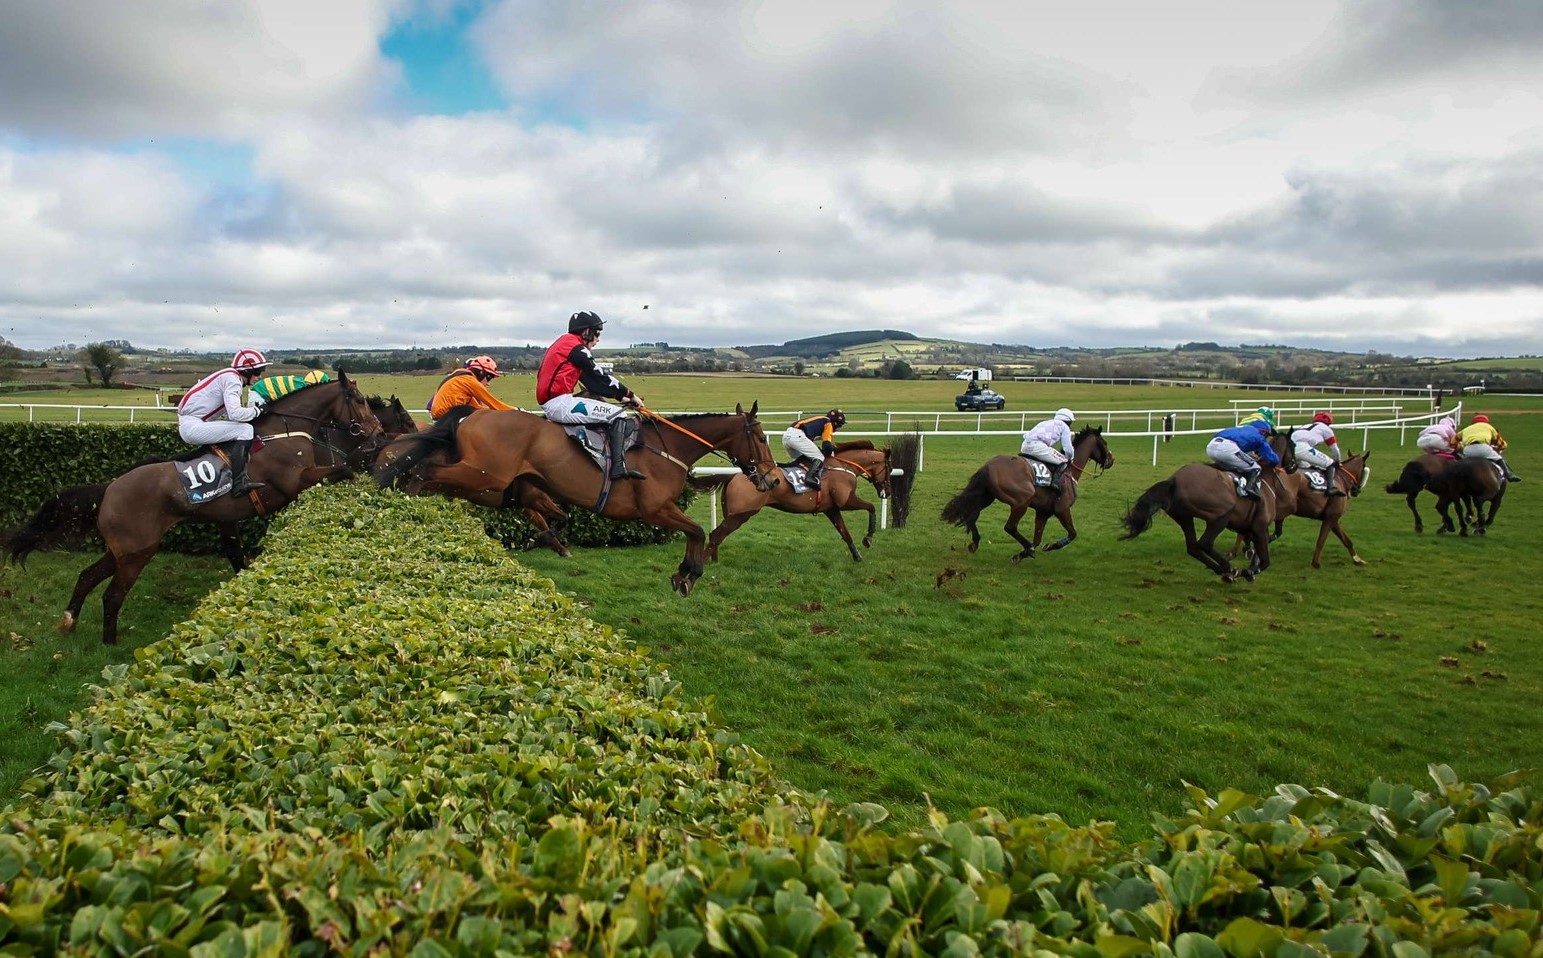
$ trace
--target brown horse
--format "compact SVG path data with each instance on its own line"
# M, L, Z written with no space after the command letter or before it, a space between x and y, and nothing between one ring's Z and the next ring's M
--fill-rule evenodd
M1112 468L1115 459L1098 427L1086 426L1073 439L1074 454L1068 467L1063 489L1058 495L1048 488L1035 486L1031 468L1022 456L1001 455L992 458L973 475L964 489L945 506L941 516L943 521L966 527L971 534L970 553L976 552L981 538L976 522L981 512L996 500L1006 503L1010 511L1003 529L1023 546L1022 551L1012 557L1013 564L1035 556L1049 517L1054 515L1066 531L1064 536L1048 545L1045 551L1054 551L1065 547L1078 537L1071 511L1078 497L1079 483L1090 460L1104 469ZM1032 542L1017 531L1020 520L1031 506L1035 511L1035 527Z
M1460 535L1467 536L1470 521L1474 527L1474 535L1486 535L1503 498L1508 484L1499 463L1481 457L1459 460L1439 475L1429 481L1428 486L1438 497L1437 508L1443 519L1438 535L1453 531L1453 522L1447 510L1452 503L1458 503L1458 520L1461 526ZM1489 504L1487 516L1484 507L1485 503Z
M738 406L734 413L679 415L667 418L646 412L640 439L647 454L628 459L646 478L607 484L604 472L560 425L523 411L454 410L428 430L393 442L391 461L376 473L381 487L411 478L425 491L436 491L500 509L531 500L531 489L564 503L589 507L612 519L637 519L686 534L686 553L671 581L673 589L686 597L702 574L706 533L676 505L692 465L709 452L722 452L760 489L771 489L775 467L761 426L756 418L758 404L747 412Z
M1416 499L1422 491L1433 488L1435 480L1460 461L1456 458L1428 453L1419 456L1407 463L1397 480L1384 488L1387 493L1405 495L1407 504L1414 518L1414 532L1423 533L1423 522L1416 505ZM1453 531L1449 523L1444 523L1441 532ZM1472 518L1469 504L1463 503L1463 509L1470 514L1466 518Z
M1191 463L1180 468L1170 477L1148 488L1122 519L1128 531L1121 539L1132 539L1148 529L1155 514L1163 510L1179 525L1184 534L1188 553L1230 582L1241 576L1249 581L1269 567L1269 533L1276 507L1276 494L1270 483L1261 483L1258 500L1239 496L1231 473L1209 464ZM1226 558L1215 549L1215 540L1222 531L1229 528L1245 534L1252 546L1251 564L1241 570L1234 570ZM1204 531L1197 536L1196 520L1204 522Z
M1277 496L1273 534L1269 538L1271 542L1279 540L1285 518L1297 516L1320 520L1319 534L1311 561L1312 568L1321 568L1321 555L1330 531L1344 544L1355 566L1367 564L1356 552L1353 542L1340 524L1350 499L1359 495L1371 473L1368 465L1369 451L1340 462L1334 483L1345 495L1329 496L1326 490L1313 489L1306 474L1296 467L1294 454L1286 432L1273 432L1270 439L1271 446L1286 466L1284 471L1266 472L1266 484L1271 485ZM1234 547L1227 555L1230 560L1242 549L1247 540L1241 532Z
M180 461L158 461L137 466L106 485L96 511L96 528L107 547L103 556L81 573L58 630L72 631L88 594L104 581L112 579L103 597L103 643L116 644L118 615L125 598L171 528L185 521L210 522L232 527L241 520L281 509L307 488L326 480L353 475L347 461L355 456L355 446L379 441L382 428L354 383L342 373L337 381L310 386L270 402L253 425L265 444L250 456L249 479L266 485L247 496L226 495L196 506L190 503L179 478ZM11 554L19 562L32 548L13 539ZM28 527L39 527L48 503Z
M870 549L877 529L877 514L874 505L858 496L858 479L865 479L872 483L880 499L890 498L892 462L888 449L876 449L870 440L855 440L838 444L827 458L819 489L796 492L784 469L783 480L768 491L758 490L749 479L741 475L693 481L700 488L721 490L724 519L710 534L705 553L706 560L717 561L719 546L733 532L761 510L769 506L784 512L798 514L823 513L842 537L854 561L863 561L842 516L843 511L867 511L868 526L862 546Z

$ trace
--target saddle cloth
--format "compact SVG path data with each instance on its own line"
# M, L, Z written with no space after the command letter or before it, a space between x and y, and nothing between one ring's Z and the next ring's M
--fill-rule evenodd
M1307 467L1299 467L1299 471L1306 477L1309 488L1314 491L1322 492L1327 490L1327 475L1325 471L1319 469Z
M1049 487L1051 483L1051 468L1044 463L1028 456L1020 454L1020 458L1027 464L1031 472L1033 485L1040 487Z
M233 486L234 476L225 457L205 446L202 451L194 455L177 457L175 464L181 487L190 505L201 505L225 495Z
M795 494L801 494L812 490L812 487L808 486L806 482L808 470L803 466L796 464L778 464L784 479Z

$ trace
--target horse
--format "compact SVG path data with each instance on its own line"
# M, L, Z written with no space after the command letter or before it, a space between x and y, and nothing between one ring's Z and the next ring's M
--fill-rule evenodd
M640 437L645 454L628 460L646 478L613 482L562 426L521 410L475 410L459 406L426 431L394 441L390 460L375 475L381 488L412 479L420 491L435 491L501 509L530 500L532 489L564 504L587 506L612 519L640 519L658 527L682 531L687 541L684 557L670 583L675 592L688 597L703 571L706 534L675 502L685 487L691 465L711 451L725 454L761 491L773 488L775 465L757 415L758 403L747 412L739 405L733 413L684 414L666 417L644 410Z
M398 397L394 394L387 400L374 395L368 397L369 407L381 425L384 436L389 440L405 434L418 432L420 427Z
M1131 540L1148 529L1155 514L1163 510L1179 525L1184 534L1188 553L1230 583L1240 576L1250 581L1269 567L1269 533L1276 507L1276 493L1269 483L1261 483L1258 500L1239 496L1231 473L1209 464L1193 463L1181 467L1172 476L1149 487L1121 520L1128 531L1120 540ZM1217 536L1227 528L1246 534L1252 546L1251 561L1245 569L1237 570L1213 547ZM1197 519L1205 523L1204 532L1197 537L1195 525Z
M348 462L356 450L331 444L340 436L356 442L378 442L382 428L354 383L342 373L336 381L309 386L270 402L253 425L263 445L251 454L247 472L252 481L266 484L246 496L226 495L198 505L191 504L179 478L180 460L155 461L136 466L106 485L95 511L95 528L107 546L104 555L80 574L67 609L57 627L62 633L73 630L87 595L105 580L112 579L103 597L103 644L117 644L117 618L125 598L171 528L185 521L212 522L233 528L240 520L281 509L307 488L323 481L354 475ZM50 500L26 527L31 533L21 538L13 536L8 549L18 563L48 534Z
M1031 468L1022 456L1000 455L992 458L973 475L964 489L944 507L941 517L943 521L966 527L972 535L968 552L976 552L981 538L976 522L983 509L998 500L1007 504L1010 510L1004 528L1024 548L1010 560L1015 564L1036 556L1048 518L1054 514L1066 533L1047 547L1045 551L1057 551L1078 538L1071 511L1078 497L1078 488L1089 461L1097 463L1102 470L1112 468L1115 459L1098 427L1085 425L1072 440L1074 453L1066 473L1068 480L1058 495L1048 488L1035 486ZM1020 520L1031 506L1035 511L1035 527L1032 542L1017 531Z
M1280 538L1285 517L1298 516L1320 520L1320 530L1311 562L1313 569L1321 568L1321 555L1330 531L1344 544L1355 566L1367 564L1356 552L1353 542L1339 523L1352 497L1358 497L1371 473L1367 464L1370 452L1359 454L1342 461L1334 482L1347 495L1331 496L1312 487L1306 474L1297 468L1293 450L1286 433L1277 431L1271 433L1270 444L1285 465L1284 471L1270 471L1265 479L1277 496L1273 533L1268 538L1272 543ZM1240 533L1237 542L1227 556L1230 560L1245 545L1246 537Z
M1454 457L1427 453L1419 456L1407 463L1397 480L1384 488L1387 493L1405 495L1407 504L1414 518L1414 532L1423 534L1423 522L1416 505L1416 499L1421 492L1433 488L1432 482L1461 460ZM1467 518L1472 518L1471 503L1462 505L1468 514ZM1441 532L1452 531L1449 523L1444 523Z
M1439 475L1429 480L1427 487L1438 496L1437 509L1443 520L1437 532L1443 534L1451 532L1454 527L1447 508L1454 502L1458 504L1458 519L1461 526L1460 535L1467 536L1470 522L1474 525L1474 535L1485 535L1492 524L1508 485L1499 464L1489 459L1473 458L1459 460ZM1486 516L1484 506L1486 502L1490 505Z
M880 499L890 499L892 462L889 449L876 449L870 440L854 440L838 444L827 458L819 489L796 492L784 466L783 481L768 491L759 490L743 475L692 481L699 488L721 491L725 519L710 533L705 553L706 560L717 561L720 543L766 506L792 514L823 513L842 537L854 561L863 559L841 514L845 511L867 511L868 527L862 542L864 548L871 548L877 527L876 508L857 494L859 478L872 483Z

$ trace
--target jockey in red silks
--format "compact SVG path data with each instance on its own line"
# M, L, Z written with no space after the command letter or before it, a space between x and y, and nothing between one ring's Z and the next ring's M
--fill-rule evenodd
M248 406L242 403L242 391L260 378L270 362L257 350L245 348L236 353L230 365L206 376L185 393L178 405L179 432L183 440L195 445L222 445L233 472L232 494L241 494L261 488L266 484L247 482L246 469L255 432L252 424L262 413L261 397L254 393Z
M644 401L615 377L602 372L596 367L591 350L602 334L604 322L594 311L579 311L570 317L567 333L559 338L548 348L537 375L536 397L550 421L565 424L592 424L608 427L610 432L610 478L615 479L642 479L644 474L628 467L624 453L640 428L637 418L626 415L629 407L641 407ZM614 399L620 405L606 402L602 399ZM574 393L582 385L583 394Z

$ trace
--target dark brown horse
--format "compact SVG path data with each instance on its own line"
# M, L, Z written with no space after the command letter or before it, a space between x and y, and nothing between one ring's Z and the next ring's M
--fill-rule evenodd
M645 479L615 482L601 505L604 472L560 425L523 411L454 410L428 430L393 442L391 461L376 473L382 487L412 478L423 491L435 491L501 509L530 500L532 489L558 502L594 508L609 519L641 519L655 526L683 531L687 541L684 559L671 580L673 589L686 597L702 574L706 533L676 505L693 464L711 451L721 452L762 490L771 488L775 466L754 406L747 412L738 406L734 413L659 416L646 412L641 435L644 454L629 457L629 464L644 473Z
M964 489L945 506L941 516L944 521L967 528L971 536L969 551L976 552L981 538L977 525L979 514L996 500L1006 503L1010 510L1003 529L1024 547L1011 560L1014 564L1035 556L1049 518L1054 515L1065 530L1065 535L1050 544L1045 551L1055 551L1068 545L1078 537L1071 510L1077 500L1080 481L1090 460L1106 470L1114 465L1114 457L1097 426L1085 426L1073 439L1074 454L1064 477L1064 487L1058 495L1048 488L1035 486L1032 469L1022 456L1001 455L992 458L973 475ZM1032 542L1019 533L1019 522L1029 508L1035 509L1035 526Z
M1460 460L1452 457L1427 453L1417 457L1406 464L1398 479L1384 488L1388 494L1403 494L1414 519L1414 532L1423 533L1423 522L1416 505L1416 499L1422 491L1433 488L1432 483ZM1444 523L1441 532L1453 531L1449 523ZM1465 503L1464 508L1470 515L1464 518L1471 518L1471 508Z
M1429 480L1427 487L1437 495L1437 509L1443 520L1437 532L1443 534L1453 531L1453 522L1448 510L1453 503L1457 503L1460 535L1467 536L1470 523L1474 526L1474 535L1485 535L1492 524L1508 485L1499 464L1485 458L1467 458L1459 460L1439 475ZM1489 506L1487 514L1484 508L1486 502Z
M170 529L181 522L212 522L233 529L240 520L281 509L307 488L321 482L354 474L347 462L356 455L353 447L378 442L382 435L381 427L354 383L342 374L337 381L314 385L272 401L253 425L265 444L252 454L247 471L252 481L266 484L248 496L227 495L199 505L191 505L178 476L181 461L157 461L137 466L106 485L95 513L96 529L107 547L104 555L80 574L69 605L59 624L60 631L72 631L88 594L104 581L112 579L103 597L103 643L115 644L118 615L124 599ZM48 535L47 520L51 499L27 527L27 537L13 537L9 546L12 558L19 562Z
M855 440L838 444L826 462L819 489L797 492L784 472L783 480L768 491L759 490L747 477L740 475L692 481L700 488L721 490L724 518L709 536L704 558L717 562L719 546L733 532L761 510L769 506L784 512L798 514L823 513L842 537L854 561L863 561L842 516L843 511L867 511L868 526L862 546L870 549L877 529L877 513L874 505L858 496L858 479L865 479L872 483L880 499L890 498L892 462L888 449L876 449L870 440Z
M1148 529L1155 514L1161 511L1167 513L1183 531L1188 553L1230 582L1240 576L1249 580L1269 568L1269 534L1276 507L1276 494L1270 483L1261 483L1258 500L1239 496L1231 473L1209 464L1191 463L1180 468L1170 477L1148 488L1122 519L1128 531L1121 539L1132 539ZM1234 570L1226 558L1215 549L1215 541L1222 531L1229 528L1245 535L1252 547L1250 564L1242 570ZM1204 530L1197 535L1196 521L1204 523Z

